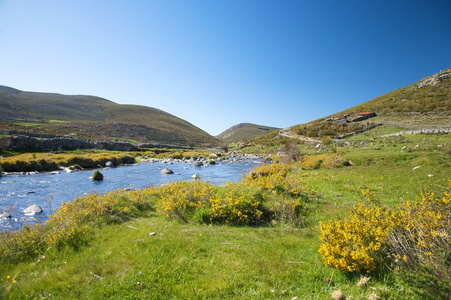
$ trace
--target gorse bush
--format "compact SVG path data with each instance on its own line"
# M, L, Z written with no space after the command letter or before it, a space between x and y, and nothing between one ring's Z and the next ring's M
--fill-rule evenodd
M334 168L339 167L342 165L343 159L339 154L334 153L332 154L324 154L307 156L303 157L303 158L299 164L302 168L309 170L315 169L319 169L320 167L329 168Z
M124 153L87 153L82 155L72 154L35 153L31 154L23 154L16 156L2 158L0 164L5 172L17 172L40 171L51 171L60 169L62 167L68 167L74 165L78 165L83 168L96 168L100 166L104 166L106 162L111 161L116 165L136 163L136 160L132 155Z
M420 292L425 292L424 296L433 297L438 297L449 300L451 292L451 188L447 188L442 197L430 191L423 192L421 200L407 201L399 207L399 212L402 222L388 237L389 252L392 258L392 265L399 275L406 280Z
M212 223L228 223L236 225L256 225L264 221L264 212L266 209L263 205L265 200L262 194L246 187L241 184L230 184L223 195L218 193L210 199L211 207L211 213L209 213L209 218Z
M447 188L441 197L430 191L424 192L419 200L405 202L399 206L397 212L382 206L368 190L364 191L365 200L360 201L351 212L349 217L336 220L330 220L320 223L320 238L322 242L319 251L323 257L325 264L346 272L369 272L376 271L380 273L393 269L400 277L404 279L424 297L448 299L451 291L451 188Z
M333 267L341 271L352 272L371 272L383 266L385 262L384 257L384 252L388 235L399 223L399 216L391 210L380 205L369 190L362 191L364 197L351 211L351 215L347 218L335 220L330 220L320 223L320 238L323 243L320 247L319 251L323 257L325 264Z
M53 248L59 248L67 246L78 247L86 242L93 225L97 225L127 221L131 218L145 215L154 210L154 205L149 199L147 190L126 193L120 190L117 190L103 195L93 194L78 198L72 202L64 203L58 210L56 214L52 215L45 225L25 226L20 230L16 231L4 231L0 232L0 262L5 259L14 261L23 259L38 255Z
M197 180L195 181L184 181L174 182L158 187L149 188L158 199L159 204L168 218L177 218L181 220L186 221L193 216L195 211L205 209L209 206L209 202L213 192L213 187L211 183Z
M160 187L153 188L154 195L158 198L158 202L166 216L165 217L178 219L186 222L191 219L203 223L227 223L236 225L253 224L257 224L261 221L262 213L262 197L254 194L253 191L241 184L228 183L226 189L219 187L215 187L209 182L200 181L196 180L191 182L185 181L174 182Z
M295 225L303 224L308 214L302 198L306 198L306 188L296 176L288 176L291 167L283 164L274 164L259 166L240 182L234 183L229 182L225 187L213 186L210 182L198 181L189 182L185 181L175 182L159 187L152 188L153 192L166 216L187 222L191 219L203 223L211 223L216 224L225 223L235 225L252 225L267 224L273 219L284 221L294 221Z

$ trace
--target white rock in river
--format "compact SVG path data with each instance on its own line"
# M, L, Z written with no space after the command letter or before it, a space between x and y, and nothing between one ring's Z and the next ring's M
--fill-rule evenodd
M1 212L0 215L0 219L9 219L11 218L11 214L5 212Z
M42 213L43 211L41 207L38 205L34 204L26 208L23 212L28 215L32 215Z

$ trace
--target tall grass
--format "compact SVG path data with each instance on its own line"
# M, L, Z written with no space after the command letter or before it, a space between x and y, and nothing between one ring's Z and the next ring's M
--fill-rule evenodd
M135 157L127 153L113 152L103 152L104 153L65 154L43 153L30 153L1 158L0 165L5 172L17 172L40 171L51 171L58 170L62 167L67 167L76 165L82 168L96 168L105 166L106 162L111 161L116 165L136 163Z

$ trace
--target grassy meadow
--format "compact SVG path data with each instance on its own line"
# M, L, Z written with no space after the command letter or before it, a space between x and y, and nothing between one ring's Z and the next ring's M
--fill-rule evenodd
M273 160L283 162L258 167L240 182L219 187L200 181L173 183L165 186L133 191L114 191L105 195L87 195L61 207L47 224L12 233L0 233L0 298L11 299L166 299L171 298L200 299L446 299L449 283L451 252L449 240L450 229L442 221L449 217L451 160L451 138L449 134L381 137L397 130L383 126L339 142L329 141L320 148L298 141L287 146L287 139L274 136L271 143L252 144L241 151L266 154L273 153ZM409 249L399 249L392 232L415 241ZM433 271L443 266L443 272L437 275ZM288 157L274 155L283 151Z

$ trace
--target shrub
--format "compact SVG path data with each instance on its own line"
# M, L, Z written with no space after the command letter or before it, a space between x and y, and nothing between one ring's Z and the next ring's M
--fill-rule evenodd
M388 236L393 228L399 225L399 216L395 213L387 208L383 207L374 197L368 189L362 192L366 199L360 201L351 211L351 215L347 218L335 220L330 220L320 223L320 238L323 243L320 247L319 251L323 257L325 264L333 267L341 271L352 272L371 272L382 266L386 263L386 257L384 254Z
M254 191L240 184L234 184L228 186L227 190L224 195L216 193L210 200L211 207L211 211L209 215L211 223L227 223L235 225L256 225L260 223L265 210L263 206L264 198L262 194Z
M301 167L308 170L317 169L318 169L322 166L326 168L333 168L338 167L340 166L343 159L340 155L334 153L332 154L325 154L317 155L305 156L300 164Z
M126 192L118 190L102 195L94 194L88 195L78 198L71 202L63 203L56 213L52 215L45 225L24 226L20 231L0 231L0 263L4 260L15 261L21 260L36 256L45 252L53 248L59 248L67 246L75 247L79 247L87 242L92 225L100 225L106 223L116 223L126 221L133 217L145 216L149 211L154 211L154 204L149 199L151 195L148 190Z
M424 291L427 297L434 298L439 297L446 300L451 293L451 190L449 187L441 197L430 191L423 192L421 200L413 201L407 201L399 207L402 224L398 227L390 234L388 239L390 252L392 259L392 265L400 276L410 283L418 291Z

